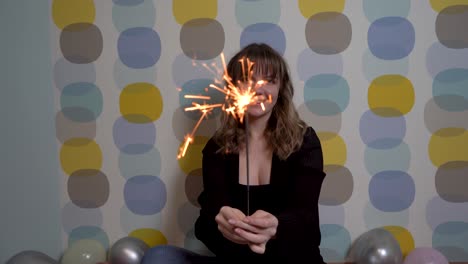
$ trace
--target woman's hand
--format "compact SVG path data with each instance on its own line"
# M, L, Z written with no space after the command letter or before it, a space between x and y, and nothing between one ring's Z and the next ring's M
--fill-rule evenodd
M220 210L218 214L216 215L215 220L218 225L218 229L223 235L227 239L235 243L240 244L246 244L249 242L243 238L236 234L234 230L236 227L231 223L235 223L241 221L246 217L244 213L238 209L227 206L223 206Z
M275 237L278 225L278 219L273 215L267 212L262 210L255 211L255 213L240 220L231 221L236 228L234 230L237 236L248 241L248 244L251 250L259 254L263 254L265 251L266 245L269 240Z

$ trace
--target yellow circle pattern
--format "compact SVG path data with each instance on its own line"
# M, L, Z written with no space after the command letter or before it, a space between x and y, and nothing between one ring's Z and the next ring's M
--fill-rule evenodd
M430 2L431 6L434 11L439 12L446 8L450 6L461 5L468 5L468 0L430 0Z
M187 21L200 18L206 18L215 19L217 15L217 0L199 0L195 1L191 0L173 0L173 13L174 17L178 24L182 25L186 23Z
M60 160L62 168L65 172L69 175L76 171L85 169L100 170L102 165L102 154L100 146L92 139L84 138L73 138L64 142L60 151Z
M449 128L445 128L440 130L436 133L432 135L430 139L428 148L430 159L434 166L439 167L444 164L453 161L468 161L468 131L464 129L463 133L459 133L455 134L451 132L455 129ZM454 130L459 131L459 128Z
M347 157L347 148L345 143L343 139L337 134L330 132L318 132L317 134L321 142L324 160L324 165L338 165L342 166L346 163Z
M54 0L52 4L52 17L54 22L59 29L62 29L69 25L77 23L87 23L91 24L94 22L96 13L95 12L94 0Z
M159 118L163 110L163 99L158 88L151 83L132 83L124 88L120 96L120 111L123 117L130 123L147 123L155 121Z
M382 75L373 80L368 91L368 101L369 107L376 115L384 117L393 117L405 115L411 110L414 104L415 97L413 85L407 78L401 75Z
M298 0L298 3L299 9L302 15L307 19L314 15L318 13L325 12L335 12L340 13L344 10L345 4L345 0L336 0L332 1L328 0L317 0L313 1L307 0Z
M193 142L187 149L185 156L178 159L179 165L183 172L187 174L193 171L202 167L202 151L207 142L208 142L209 138L204 136L195 136ZM184 142L182 142L179 147L183 146Z

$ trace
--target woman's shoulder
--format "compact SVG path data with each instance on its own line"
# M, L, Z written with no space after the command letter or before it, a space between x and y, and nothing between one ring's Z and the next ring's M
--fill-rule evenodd
M221 148L216 142L214 135L213 137L211 137L205 145L202 151L203 156L204 155L213 154L217 154Z
M303 141L301 147L301 149L307 149L321 147L320 139L319 138L316 132L312 126L308 126L304 134Z
M320 140L316 132L312 126L308 126L304 134L303 141L301 147L288 158L289 161L295 163L299 162L302 166L306 166L310 169L313 168L320 171L323 171L323 156L321 144Z

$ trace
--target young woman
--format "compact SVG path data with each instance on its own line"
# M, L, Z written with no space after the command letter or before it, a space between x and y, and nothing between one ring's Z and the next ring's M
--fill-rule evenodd
M203 190L199 198L201 208L199 216L195 224L195 235L217 256L213 257L201 256L179 248L169 246L152 249L146 253L143 263L172 263L211 263L248 262L255 261L262 263L271 261L283 263L324 263L319 248L321 237L319 225L318 200L325 175L323 171L323 160L321 144L313 128L300 119L292 101L294 92L287 64L280 54L266 44L250 44L238 52L227 65L227 73L235 84L246 85L244 69L239 61L248 58L253 64L251 78L253 84L263 80L255 88L258 101L248 107L244 122L226 114L223 118L221 126L203 149ZM244 127L248 121L248 134ZM157 262L172 260L176 261L176 257L178 262Z

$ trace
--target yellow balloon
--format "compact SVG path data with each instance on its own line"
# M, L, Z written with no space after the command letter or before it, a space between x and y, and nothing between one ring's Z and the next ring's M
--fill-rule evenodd
M403 227L399 226L385 226L382 228L388 231L392 234L399 244L403 257L406 257L410 251L411 252L415 247L415 245L413 237L410 231Z
M137 229L133 231L129 234L130 237L134 237L139 239L146 243L149 247L153 247L159 245L165 245L168 243L167 239L164 234L160 231L155 229L149 228L140 228L142 229Z

